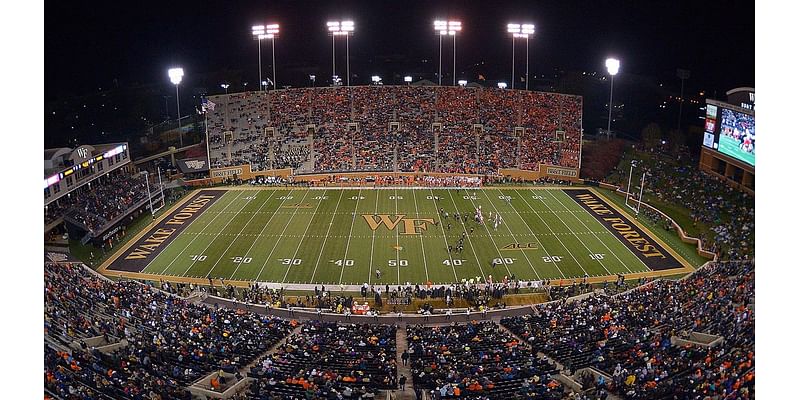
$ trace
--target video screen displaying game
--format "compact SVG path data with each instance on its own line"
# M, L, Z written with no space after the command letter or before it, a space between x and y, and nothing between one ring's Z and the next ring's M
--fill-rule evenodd
M721 117L719 121L720 129L718 150L725 154L745 162L751 165L755 165L755 116L725 108L721 108Z

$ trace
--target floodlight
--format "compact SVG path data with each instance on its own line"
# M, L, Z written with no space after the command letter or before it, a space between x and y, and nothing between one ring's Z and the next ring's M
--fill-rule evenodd
M459 86L466 86L467 83L469 83L465 80L459 80L458 82Z
M618 59L612 58L608 58L605 64L609 74L613 76L617 74L619 70L620 66L620 62Z
M231 86L228 84L224 83L219 86L224 89L227 89Z
M176 85L180 84L181 81L184 74L184 73L183 69L178 67L179 68L170 68L168 71L168 75L172 83Z
M499 89L505 89L507 88L507 84L504 82L498 82L498 84L497 85Z
M405 76L404 78L404 82L408 83L412 82L413 78L410 76Z
M534 34L535 32L535 26L532 24L522 24L522 33L525 34Z
M373 83L377 83L381 81L381 80L380 76L375 75L371 77L371 79Z

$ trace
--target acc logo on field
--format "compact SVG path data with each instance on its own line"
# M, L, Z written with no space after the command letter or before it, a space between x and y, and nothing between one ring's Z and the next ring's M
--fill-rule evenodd
M501 250L534 250L538 249L538 245L535 243L511 243L502 247Z

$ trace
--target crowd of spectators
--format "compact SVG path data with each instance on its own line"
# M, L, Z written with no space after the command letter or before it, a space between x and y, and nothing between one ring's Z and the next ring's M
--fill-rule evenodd
M642 157L637 173L646 172L647 176L644 191L646 200L648 195L667 203L679 204L691 210L690 217L695 224L703 223L710 227L712 237L702 236L705 249L717 253L722 260L736 260L753 257L755 253L755 201L752 195L729 186L723 181L698 169L695 161L687 160L688 156L684 155L677 161L656 153L648 153L648 157ZM608 178L608 182L623 186L627 185L629 171L627 167L615 169ZM667 226L662 216L650 211L647 215L654 221Z
M528 344L520 342L493 322L487 321L436 327L408 326L406 330L408 340L410 363L415 390L429 391L434 399L463 397L470 398L535 398L558 399L564 397L564 386L553 378L557 371L555 365L547 359L537 357L535 352Z
M134 176L121 171L112 173L100 177L50 204L45 209L45 226L62 216L68 216L76 222L85 226L87 230L94 231L102 228L111 221L123 214L132 206L147 198L146 183L143 177Z
M250 388L250 398L259 399L312 398L316 399L373 398L380 390L395 389L397 385L396 342L396 326L382 325L348 324L314 321L303 325L298 333L289 337L273 353L257 362L256 366L251 369L249 376L255 378Z
M499 168L519 167L537 170L540 163L576 168L579 160L582 103L580 97L550 93L450 87L362 86L358 87L290 89L264 93L245 93L211 96L217 107L207 117L212 167L250 164L253 171L290 166L300 172L384 171L469 173L474 174L496 174Z
M754 385L754 337L755 319L753 309L755 283L754 262L720 262L708 265L680 281L658 280L615 296L596 295L580 300L568 301L564 300L537 306L531 315L502 319L502 324L531 345L564 365L568 373L587 367L594 367L612 378L596 382L600 388L628 398L752 398ZM722 344L708 348L698 345L677 345L672 342L673 337L686 338L693 332L723 336Z
M68 398L70 392L93 391L103 393L114 398L148 399L165 398L188 398L182 388L215 371L235 373L290 333L296 322L225 308L212 308L191 303L138 282L113 282L97 277L79 266L45 264L45 298L44 321L46 354L45 361L45 387ZM100 336L106 344L122 343L119 348L105 353L85 345L84 340ZM75 348L75 342L81 343L80 348Z

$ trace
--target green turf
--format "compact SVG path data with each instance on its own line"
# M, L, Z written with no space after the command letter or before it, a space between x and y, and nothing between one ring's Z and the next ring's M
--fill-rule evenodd
M196 219L148 265L144 272L167 275L251 281L340 284L381 283L447 283L492 275L496 281L512 274L522 280L572 278L647 271L647 267L610 232L561 190L515 188L454 190L432 189L301 189L288 190L231 190ZM364 216L386 214L392 223L401 214L407 219L433 218L439 225L425 224L427 229L418 234L404 234L406 225L402 220L391 230L383 223L373 231ZM463 253L448 253L447 244L454 245L466 231ZM503 223L495 230L488 221L489 211L502 215ZM485 225L476 224L471 216L479 205L487 221ZM529 250L501 250L505 246L516 243L537 247ZM468 215L467 222L455 221L452 215L456 211ZM443 220L437 212L441 207L451 215ZM503 262L492 269L491 262L498 258ZM381 281L376 280L375 269L382 271ZM511 196L510 204L504 199Z

